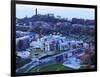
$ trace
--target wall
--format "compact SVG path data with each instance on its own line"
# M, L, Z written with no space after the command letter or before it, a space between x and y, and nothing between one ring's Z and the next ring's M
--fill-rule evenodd
M10 10L10 0L0 0L0 77L5 77L10 76L10 25L11 27L10 20L11 20L10 17L11 17L10 12L11 8ZM100 31L99 28L100 30L99 24L100 24L99 20L100 18L99 14L100 16L99 12L100 14L100 1L98 0L34 0L36 1L40 1L51 2L66 3L81 4L87 4L94 5L98 5L98 15L99 13L98 18L98 39L100 39L100 34L99 36ZM100 61L99 59L98 62L98 72L94 72L82 73L77 73L65 74L49 75L35 76L38 77L98 77L100 72ZM99 54L100 54L99 49L100 51L100 46L98 49L98 54ZM100 40L98 40L98 47L100 43ZM98 55L98 57L100 60L100 56Z

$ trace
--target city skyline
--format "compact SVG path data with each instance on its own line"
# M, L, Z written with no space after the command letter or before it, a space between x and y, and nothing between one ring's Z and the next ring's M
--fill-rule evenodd
M65 7L61 7L51 6L47 6L33 5L27 5L17 4L16 7L16 17L19 18L23 18L27 16L27 17L31 17L31 16L35 15L35 11L36 7L38 11L37 10L37 14L41 14L44 15L50 13L54 14L55 17L60 16L62 17L60 18L68 18L70 20L73 18L79 18L86 19L90 19L94 20L95 18L95 10L94 9L86 8L79 8Z

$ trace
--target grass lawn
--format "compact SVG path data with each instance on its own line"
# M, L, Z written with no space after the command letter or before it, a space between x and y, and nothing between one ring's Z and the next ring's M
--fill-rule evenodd
M61 53L64 53L64 51L58 50L52 55L57 55Z
M46 65L44 65L38 66L30 70L29 72L43 72L54 71L58 71L71 70L71 68L66 67L61 64L59 64L55 62L54 63L50 63Z
M39 49L34 50L30 51L30 53L42 53L46 51Z

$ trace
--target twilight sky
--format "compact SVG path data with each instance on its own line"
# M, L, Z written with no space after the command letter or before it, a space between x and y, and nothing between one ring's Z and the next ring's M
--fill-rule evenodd
M62 17L60 18L68 18L70 20L75 17L77 18L90 19L95 19L95 10L94 9L86 8L80 8L66 7L51 6L45 6L35 5L31 5L17 4L16 7L16 16L17 18L21 18L26 17L24 16L31 17L33 15L35 15L35 10L37 7L38 13L39 14L44 14L42 15L50 13L54 13L55 16L59 15L60 16Z

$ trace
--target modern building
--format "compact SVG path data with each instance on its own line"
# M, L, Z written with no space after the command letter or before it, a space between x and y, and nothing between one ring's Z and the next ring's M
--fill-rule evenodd
M41 50L48 51L54 51L65 50L65 51L72 47L77 47L82 44L83 44L83 41L75 41L70 39L68 40L67 41L66 37L61 36L61 34L57 35L59 34L52 34L54 35L51 34L49 35L47 35L40 38L36 38L38 39L35 41L33 41L29 44L34 48L40 48Z

